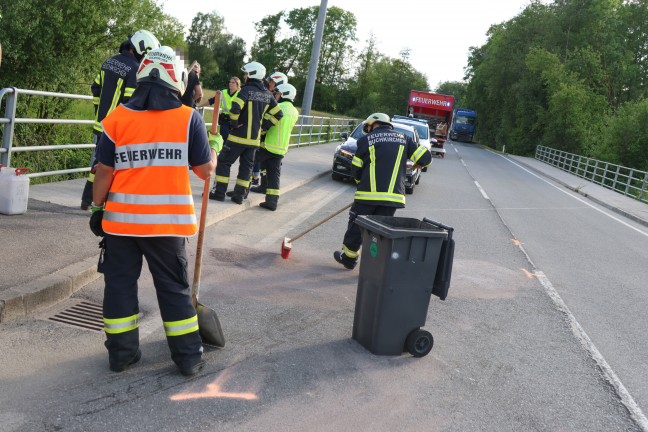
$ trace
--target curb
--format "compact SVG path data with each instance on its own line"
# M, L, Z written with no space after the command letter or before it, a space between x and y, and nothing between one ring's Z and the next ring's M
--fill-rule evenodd
M99 253L81 261L58 270L52 274L43 276L29 282L8 289L0 294L0 323L20 318L51 306L67 298L88 284L99 278L101 274L96 271ZM257 206L263 201L265 196L261 194L252 194L242 205L232 206L218 213L207 216L205 223L207 227L242 212ZM282 189L282 193L290 192L331 173L331 170L326 170L311 177L294 182Z

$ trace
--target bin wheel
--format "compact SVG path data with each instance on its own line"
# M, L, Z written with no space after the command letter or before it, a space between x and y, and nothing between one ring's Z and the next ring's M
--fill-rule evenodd
M425 356L430 352L432 348L434 343L433 336L429 332L425 330L418 329L411 332L408 336L406 340L406 349L412 356L417 357L421 357Z

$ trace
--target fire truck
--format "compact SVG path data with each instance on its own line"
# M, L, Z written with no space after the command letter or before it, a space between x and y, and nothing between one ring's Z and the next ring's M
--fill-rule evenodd
M408 103L407 114L411 117L425 119L429 124L431 133L435 136L437 142L432 144L432 153L436 152L439 156L443 157L445 153L444 145L448 135L448 129L451 122L454 104L454 96L426 92L415 90L411 90Z

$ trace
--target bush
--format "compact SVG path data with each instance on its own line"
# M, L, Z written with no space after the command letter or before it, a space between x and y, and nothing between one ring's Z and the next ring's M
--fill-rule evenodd
M629 102L620 107L616 114L610 118L608 127L604 129L602 138L593 151L593 156L596 158L639 170L648 171L648 130L646 126L648 122L648 99L636 102Z

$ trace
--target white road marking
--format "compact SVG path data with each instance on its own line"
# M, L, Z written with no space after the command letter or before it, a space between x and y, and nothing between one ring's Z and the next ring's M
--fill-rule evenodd
M648 432L648 418L646 418L642 411L624 385L591 340L562 299L552 284L542 271L537 270L534 265L534 274L541 284L556 306L565 316L571 328L572 332L585 348L597 364L606 379L614 388L622 403L628 410L634 421L641 427L644 432Z
M480 184L475 180L474 182L476 186L484 198L484 199L489 200L491 200L490 199L483 188L482 188Z
M522 252L532 267L533 274L540 283L553 302L557 309L564 314L573 334L597 364L604 377L615 390L622 403L628 410L632 418L636 423L644 432L648 432L648 420L632 396L584 330L552 284L543 272L537 268L525 250L521 243L518 242L517 246ZM502 157L527 172L584 204L629 227L645 235L645 233L639 230L611 215L597 208L583 200L565 191L546 180L509 159L503 156Z
M502 155L498 155L501 157L537 178L548 184L558 190L588 206L593 209L610 218L635 231L647 237L648 237L648 232L643 231L639 229L600 209L584 200L561 188L553 184L544 178L538 175L526 168L522 166L510 159Z

